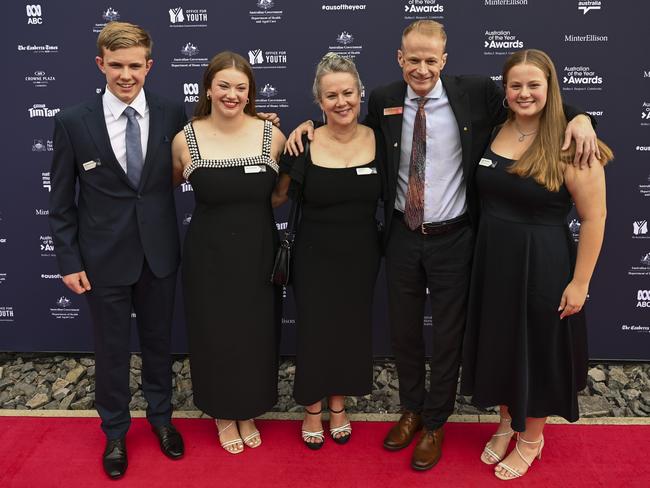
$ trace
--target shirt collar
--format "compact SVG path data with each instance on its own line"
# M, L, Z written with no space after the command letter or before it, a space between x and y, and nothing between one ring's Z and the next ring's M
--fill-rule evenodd
M146 100L144 89L141 89L139 93L130 105L125 103L118 98L109 90L107 85L103 95L103 103L108 109L116 120L120 117L128 106L133 107L140 117L145 117L147 107Z
M438 99L442 96L444 89L442 83L439 78L436 83L432 89L425 96L425 98L430 99ZM416 100L420 98L408 84L407 87L407 96L406 94L408 100Z

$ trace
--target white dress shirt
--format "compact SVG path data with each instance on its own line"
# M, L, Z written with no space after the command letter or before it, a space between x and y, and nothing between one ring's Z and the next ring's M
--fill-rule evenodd
M442 83L439 79L435 86L426 96L428 100L424 107L426 119L426 149L424 195L424 222L439 222L449 220L460 216L466 212L466 194L462 166L462 151L458 126ZM397 191L395 209L404 212L408 183L414 124L420 97L408 86L404 103Z
M106 88L102 98L105 121L112 149L120 165L126 174L127 171L126 150L126 132L127 118L124 111L129 105L120 100ZM140 126L143 161L146 157L146 153L149 130L149 112L143 88L130 105L137 112L136 117Z

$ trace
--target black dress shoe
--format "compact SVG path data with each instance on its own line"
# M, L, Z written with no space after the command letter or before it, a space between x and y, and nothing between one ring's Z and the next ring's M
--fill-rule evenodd
M181 458L184 453L184 446L182 438L180 434L171 423L170 424L157 427L152 427L153 432L156 434L159 440L161 449L164 454L171 459L176 460Z
M112 440L107 440L106 447L103 456L103 467L106 474L112 479L119 479L124 475L128 465L125 438L123 437Z

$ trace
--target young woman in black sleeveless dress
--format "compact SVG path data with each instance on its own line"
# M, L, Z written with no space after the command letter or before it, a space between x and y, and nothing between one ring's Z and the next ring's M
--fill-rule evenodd
M474 256L463 358L461 394L471 394L473 403L482 407L500 405L501 423L485 448L480 459L487 464L498 464L494 474L501 479L512 479L524 475L535 457L540 457L544 441L542 434L547 415L560 415L570 421L578 419L577 392L585 387L588 355L583 305L602 242L605 218L605 186L603 166L612 156L608 148L600 144L601 159L592 161L590 167L578 168L567 163L573 156L559 151L566 124L555 70L550 59L541 51L528 50L515 53L506 61L503 77L510 116L480 161L476 176L481 205L481 215ZM573 201L582 221L577 257L566 222ZM514 431L518 432L515 449L505 458Z
M255 86L250 66L241 56L224 51L213 58L204 75L204 87L194 118L173 141L174 163L193 187L196 204L184 244L182 265L183 287L189 342L190 361L195 405L216 419L222 446L231 453L241 452L245 446L258 447L262 440L251 419L271 409L277 399L277 380L280 306L278 290L268 283L278 239L271 204L271 195L277 179L278 169L277 161L284 143L284 136L268 122L255 117Z

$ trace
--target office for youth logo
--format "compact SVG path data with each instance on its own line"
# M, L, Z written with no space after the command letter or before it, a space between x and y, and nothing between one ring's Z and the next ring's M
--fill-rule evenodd
M27 24L32 25L38 25L43 24L42 9L41 4L28 4L26 6Z
M14 320L14 310L12 306L0 306L0 322L13 322Z
M646 220L633 221L633 239L649 239L650 235L648 235L648 221Z
M249 62L254 69L285 69L287 66L287 52L284 50L272 50L264 51L261 49L253 49L248 51Z
M184 8L182 6L171 8L168 11L170 22L170 27L207 27L208 17L208 11L204 8Z
M579 11L581 11L584 16L591 11L600 10L602 5L602 1L598 0L579 0L577 3L577 7Z

